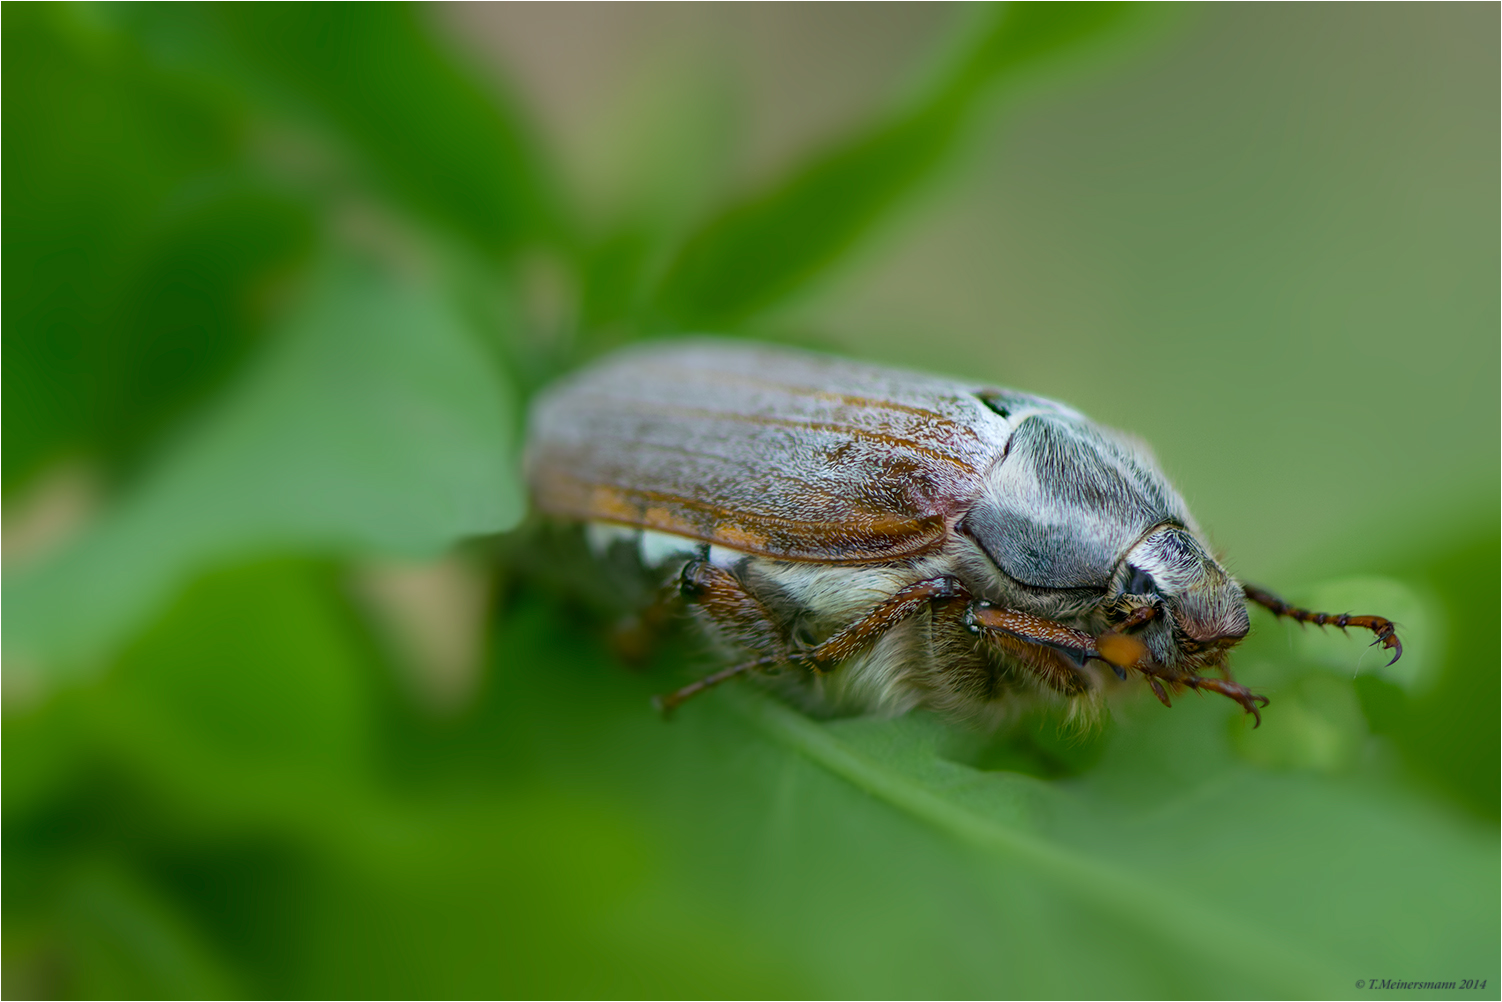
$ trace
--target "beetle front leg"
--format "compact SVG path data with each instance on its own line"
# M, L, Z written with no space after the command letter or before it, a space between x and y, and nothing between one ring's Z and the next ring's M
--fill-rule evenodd
M1199 691L1204 690L1218 693L1234 700L1249 714L1254 717L1254 729L1260 726L1260 708L1267 706L1270 701L1268 697L1255 693L1229 678L1223 679L1201 676L1172 670L1148 660L1131 666L1141 672L1156 696L1167 708L1172 705L1163 683L1172 688L1185 687Z
M970 631L1029 668L1048 686L1067 695L1080 695L1089 690L1089 678L1083 671L1084 663L1091 658L1104 660L1093 636L1056 622L1021 611L996 607L985 601L974 601L967 607L962 622Z
M1243 592L1248 600L1269 610L1276 616L1290 618L1302 623L1313 623L1319 626L1334 626L1342 630L1353 627L1371 630L1377 636L1371 646L1380 645L1395 652L1388 665L1394 664L1402 655L1402 644L1395 632L1395 625L1383 617L1367 615L1335 614L1316 612L1291 605L1272 593L1249 585L1243 585Z
M1260 708L1270 701L1229 679L1208 678L1170 669L1153 661L1144 643L1129 635L1111 630L1097 637L1047 619L1014 610L997 608L985 602L974 602L966 612L965 625L1035 669L1046 683L1067 694L1083 693L1088 681L1081 670L1085 661L1096 658L1110 665L1119 678L1125 679L1127 670L1139 671L1159 700L1166 706L1172 706L1165 684L1170 688L1185 687L1216 692L1234 700L1256 719L1254 726L1260 726Z

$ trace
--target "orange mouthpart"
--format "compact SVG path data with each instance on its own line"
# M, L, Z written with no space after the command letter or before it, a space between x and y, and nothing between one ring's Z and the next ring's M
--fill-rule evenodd
M1145 644L1133 637L1112 631L1108 631L1097 638L1095 643L1100 656L1109 663L1120 668L1132 668L1149 657L1149 652Z

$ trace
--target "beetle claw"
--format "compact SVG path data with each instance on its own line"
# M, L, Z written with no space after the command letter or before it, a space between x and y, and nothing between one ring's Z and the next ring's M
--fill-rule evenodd
M1254 728L1261 725L1260 710L1270 702L1268 697L1257 694L1227 677L1223 679L1186 674L1178 674L1156 665L1149 664L1138 666L1155 695L1166 706L1172 707L1167 690L1163 683L1167 682L1169 687L1186 686L1198 692L1208 690L1224 695L1240 704L1246 713L1254 716Z
M1401 642L1393 630L1390 623L1386 628L1378 633L1377 637L1370 646L1381 645L1384 649L1393 650L1393 656L1387 664L1389 667L1402 657L1403 650Z
M1260 708L1270 704L1268 697L1260 695L1233 681L1195 676L1189 676L1182 681L1195 690L1206 689L1219 693L1238 702L1243 708L1245 712L1254 716L1254 729L1261 726Z

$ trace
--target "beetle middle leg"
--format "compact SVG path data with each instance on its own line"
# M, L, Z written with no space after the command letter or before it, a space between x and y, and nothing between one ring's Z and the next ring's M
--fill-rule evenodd
M939 602L967 599L970 595L957 579L946 577L938 577L917 582L903 588L876 606L870 613L836 633L799 659L809 661L816 671L843 661L869 646L901 622Z
M731 635L743 634L743 645L770 654L718 672L657 700L659 708L668 711L700 692L745 671L775 664L803 664L817 672L838 664L867 649L896 626L928 608L951 607L955 616L1040 675L1049 686L1071 695L1085 692L1090 682L1080 666L1085 658L1102 657L1092 636L1057 623L1012 610L997 609L984 602L973 601L966 587L954 577L938 577L909 584L811 650L793 654L780 634L773 640L765 635L772 628L761 605L730 572L703 562L684 568L685 593L701 603L707 614ZM963 611L953 607L968 601Z
M958 580L946 577L923 580L907 586L877 605L872 611L807 652L794 653L763 605L728 571L699 560L686 565L682 577L686 597L698 603L708 616L734 639L750 649L767 651L763 656L723 670L654 700L659 709L666 713L698 693L746 671L781 664L803 664L816 671L838 663L865 649L901 622L937 603L970 597Z

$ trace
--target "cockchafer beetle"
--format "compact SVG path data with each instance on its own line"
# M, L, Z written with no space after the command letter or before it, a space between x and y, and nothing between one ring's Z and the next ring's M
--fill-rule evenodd
M544 515L583 522L597 551L625 543L667 584L649 619L685 602L715 637L744 660L658 699L665 712L717 683L749 671L770 678L806 707L827 712L902 711L922 704L965 717L999 719L1026 694L1059 693L1081 715L1098 706L1106 666L1120 679L1139 674L1164 704L1181 688L1222 693L1257 718L1268 701L1231 679L1225 654L1249 632L1248 601L1302 622L1369 629L1396 660L1403 652L1392 623L1378 616L1314 613L1237 582L1211 554L1184 503L1142 445L1058 403L1015 391L752 343L700 339L637 346L607 358L543 392L532 409L525 464L535 507Z

